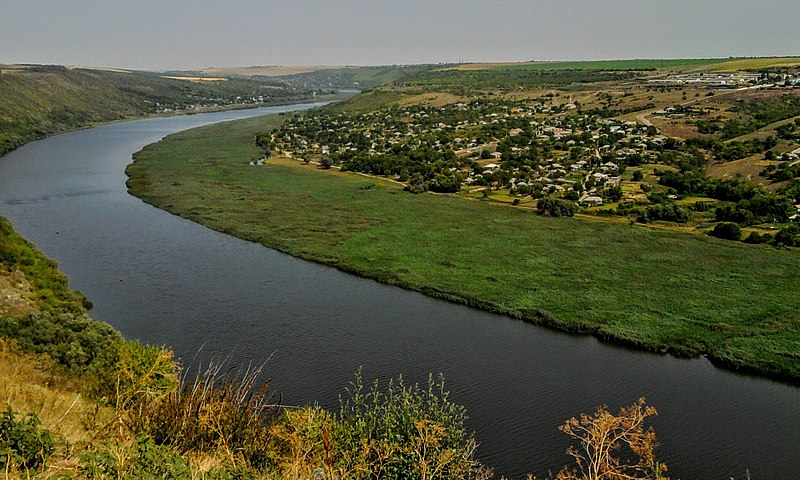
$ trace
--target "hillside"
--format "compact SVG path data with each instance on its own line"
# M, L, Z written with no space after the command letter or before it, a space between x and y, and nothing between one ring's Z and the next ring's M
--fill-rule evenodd
M386 65L384 66L315 66L303 67L277 66L217 68L205 69L189 73L193 75L200 75L214 77L235 77L276 81L299 88L322 89L350 89L365 90L411 77L418 73L435 68L442 68L442 65Z
M126 119L147 115L179 112L187 113L224 108L242 108L250 106L292 103L311 98L311 91L281 83L236 78L208 81L168 78L155 73L115 70L72 68L57 66L36 66L4 65L0 68L0 155L27 142L49 134L83 127L97 123Z

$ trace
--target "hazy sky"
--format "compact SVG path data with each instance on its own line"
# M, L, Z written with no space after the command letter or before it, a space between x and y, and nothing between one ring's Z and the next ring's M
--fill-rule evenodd
M526 0L282 0L3 0L0 12L0 63L50 63L154 69L258 65L311 65L429 63L467 61L497 61L800 55L800 0Z

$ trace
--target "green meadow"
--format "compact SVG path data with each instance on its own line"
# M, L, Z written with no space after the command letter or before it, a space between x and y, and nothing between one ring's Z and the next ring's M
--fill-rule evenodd
M320 168L291 159L271 158L265 166L249 165L261 153L252 141L255 134L278 125L282 117L272 116L208 126L175 134L138 152L128 170L130 192L156 206L210 227L297 256L390 284L568 331L589 333L612 343L683 356L705 355L721 366L800 382L800 252L719 240L704 236L654 230L634 225L609 224L585 219L540 217L526 209L445 195L406 193L400 186L382 180Z

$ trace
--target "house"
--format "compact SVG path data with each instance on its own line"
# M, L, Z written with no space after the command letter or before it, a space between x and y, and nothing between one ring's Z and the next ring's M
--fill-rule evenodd
M603 204L603 199L598 196L585 196L579 200L579 204L587 206L597 206Z
M608 163L604 163L601 167L605 168L605 169L617 171L619 169L618 165L612 162L606 162Z

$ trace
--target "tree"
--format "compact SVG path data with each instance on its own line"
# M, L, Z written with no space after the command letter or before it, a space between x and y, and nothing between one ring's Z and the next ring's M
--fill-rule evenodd
M542 198L537 201L537 210L540 215L551 216L555 217L566 216L571 217L577 212L577 205L573 202L567 200L552 198Z
M408 191L415 194L423 193L428 190L428 186L422 174L418 173L414 173L410 178L406 187L404 188Z
M573 417L560 427L561 431L579 442L578 449L571 445L567 452L576 461L576 468L564 468L557 475L557 480L622 480L667 479L662 475L668 468L655 459L654 451L657 445L654 431L651 427L645 430L644 423L647 417L658 415L655 408L647 406L643 397L637 403L627 408L622 407L617 415L610 413L605 406L599 407L593 415L582 414L580 419Z

